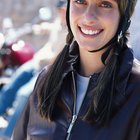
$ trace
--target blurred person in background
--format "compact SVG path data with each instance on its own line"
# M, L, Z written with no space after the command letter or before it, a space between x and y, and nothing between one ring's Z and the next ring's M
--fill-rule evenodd
M62 39L65 37L66 33L66 25L65 21L66 1L62 0L58 0L56 6L57 11L55 19L53 23L46 23L47 27L46 28L50 33L49 39L48 39L46 43L40 50L36 52L32 60L29 61L24 64L18 68L12 77L10 83L4 86L3 87L0 92L0 115L2 115L6 112L8 108L12 107L13 103L16 98L16 104L15 111L14 115L9 119L8 133L6 129L5 135L6 135L10 136L13 128L20 113L29 95L32 91L39 71L46 65L50 64L56 56L62 49L64 45L65 41L65 40ZM59 41L59 37L61 37L62 38L60 43L58 43Z
M45 67L40 74L35 85L34 91L30 96L14 130L12 139L15 140L140 140L140 62L134 58L132 51L128 46L127 42L128 38L128 30L130 23L130 19L134 11L136 3L136 0L68 0L67 3L66 22L67 20L68 34L66 40L66 44L63 49L52 64Z

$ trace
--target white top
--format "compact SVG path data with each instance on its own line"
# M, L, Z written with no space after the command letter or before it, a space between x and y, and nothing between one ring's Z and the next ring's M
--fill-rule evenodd
M88 86L90 78L91 77L86 77L82 76L77 73L76 82L77 95L76 106L76 113L78 114L83 101L86 94L86 93Z

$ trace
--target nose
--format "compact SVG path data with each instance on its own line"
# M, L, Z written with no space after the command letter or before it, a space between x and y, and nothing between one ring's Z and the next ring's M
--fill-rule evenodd
M88 7L87 8L85 12L85 20L88 22L96 22L98 18L98 11L95 5L91 5Z

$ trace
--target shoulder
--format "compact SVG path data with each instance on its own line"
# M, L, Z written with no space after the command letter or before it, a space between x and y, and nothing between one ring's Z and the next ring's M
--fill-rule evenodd
M32 108L31 111L32 112L39 112L37 111L38 109L38 98L41 92L42 92L43 86L45 82L46 78L46 76L50 67L50 65L48 65L42 69L39 73L35 84L34 88L32 92L32 95L31 93L28 100L30 108Z
M126 99L128 99L127 101L129 102L127 102L129 105L129 110L132 107L133 110L136 118L138 118L135 120L139 120L140 118L140 62L136 59L134 59L131 73L130 74L129 80L127 85L127 89L126 92L128 92L130 96ZM139 124L140 126L140 121Z
M38 79L42 79L48 72L51 66L52 65L48 65L44 67L39 73Z
M52 66L50 65L48 65L42 69L39 73L37 79L32 93L30 98L32 99L37 97L40 93L41 92L46 79L46 77L50 67Z
M140 107L140 62L138 60L134 59L134 60L131 72L130 72L127 84L127 88L126 89L127 95L131 95L130 96L133 100L133 102L138 103Z
M133 105L135 104L136 105L138 110L140 111L140 62L138 60L134 59L133 65L132 67L132 71L130 73L129 79L127 85L127 89L126 91L130 98L129 98ZM139 116L140 118L140 113Z
M52 65L48 65L42 69L39 73L35 86L35 87L40 86L41 86L42 83L43 85L43 82L46 78L46 76L51 66Z
M52 65L48 65L42 69L39 73L35 84L34 90L39 91L37 90L41 89L46 79L47 74L51 66Z

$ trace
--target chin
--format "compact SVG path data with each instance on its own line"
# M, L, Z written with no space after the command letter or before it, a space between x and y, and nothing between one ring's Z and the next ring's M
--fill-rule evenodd
M90 51L96 50L102 48L98 46L94 44L94 45L80 44L82 45L78 45L82 47L79 47L85 50Z

